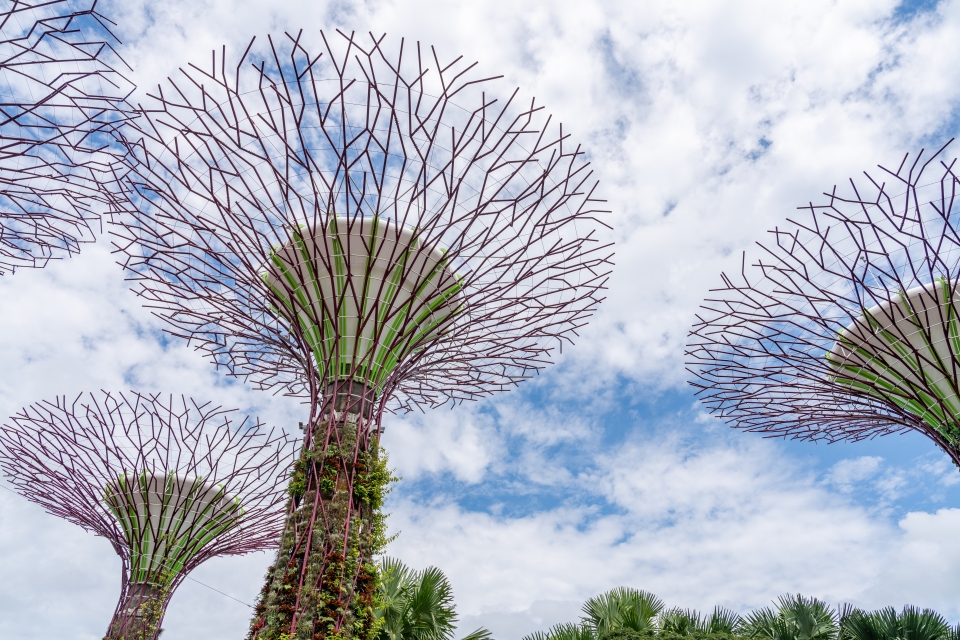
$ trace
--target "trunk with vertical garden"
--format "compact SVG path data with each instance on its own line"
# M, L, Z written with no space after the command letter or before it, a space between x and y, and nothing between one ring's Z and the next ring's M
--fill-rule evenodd
M308 412L302 454L294 470L281 549L266 578L248 638L258 640L368 639L377 631L373 606L376 577L374 558L386 544L381 502L390 477L379 444L384 412L416 410L480 398L515 386L548 365L554 347L571 340L600 302L612 261L595 184L583 152L538 104L521 101L459 58L442 64L436 51L382 36L320 33L312 51L302 33L250 44L235 66L214 55L214 64L182 66L186 79L145 103L142 119L122 129L126 165L115 242L140 296L168 325L168 330L207 352L216 365L265 389L303 398Z

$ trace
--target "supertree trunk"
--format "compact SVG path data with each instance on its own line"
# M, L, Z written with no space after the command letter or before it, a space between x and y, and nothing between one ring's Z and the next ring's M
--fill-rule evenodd
M162 622L171 592L169 588L149 583L137 583L127 582L124 586L122 595L104 640L154 640L160 635Z
M377 419L374 390L360 383L345 381L328 385L319 419L315 421L301 457L295 468L288 515L276 564L268 572L255 619L248 637L254 640L345 638L371 638L373 630L373 595L375 587L374 548L378 500L372 500L378 456Z

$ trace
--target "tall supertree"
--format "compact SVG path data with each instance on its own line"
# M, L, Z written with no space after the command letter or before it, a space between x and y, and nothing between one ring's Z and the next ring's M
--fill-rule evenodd
M111 23L96 10L97 0L80 3L69 0L0 0L0 275L24 267L42 267L51 259L77 253L81 243L92 241L102 213L109 209L110 191L101 187L115 180L111 172L117 161L111 133L121 121L134 115L125 100L134 87L123 74L123 63L112 47Z
M435 50L379 37L321 33L317 48L289 34L255 50L253 41L236 64L215 52L211 62L186 67L181 78L151 94L143 122L124 131L129 160L128 209L118 214L114 241L139 294L175 335L186 338L230 374L251 380L261 388L303 397L309 408L303 454L296 466L284 536L276 564L270 568L250 635L259 639L369 637L373 631L374 555L384 545L383 522L378 512L386 474L378 447L383 412L428 407L480 397L513 387L548 364L552 348L570 341L600 301L611 263L611 245L602 238L595 179L580 147L532 100L521 105L516 91L501 93L496 78L483 77L459 58L443 63Z
M105 640L153 640L159 635L165 610L175 589L188 573L205 561L216 556L241 554L276 547L284 521L289 464L296 458L295 441L281 433L264 429L260 421L236 420L235 411L181 397L103 392L79 396L71 402L64 397L27 406L0 429L0 466L18 493L56 515L109 540L124 564L121 595Z
M772 436L817 441L855 441L896 432L917 431L929 437L960 466L960 296L960 215L955 160L944 159L942 148L932 156L905 157L896 169L883 168L841 191L834 187L823 204L807 204L804 215L784 228L775 228L753 266L743 265L740 277L723 276L723 287L714 291L692 330L688 350L694 385L707 408L735 427Z

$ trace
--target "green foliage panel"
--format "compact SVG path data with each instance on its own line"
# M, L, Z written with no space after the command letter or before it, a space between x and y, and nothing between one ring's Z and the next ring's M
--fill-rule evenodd
M460 310L456 300L462 289L461 279L450 274L443 250L429 252L420 247L410 231L405 229L398 236L389 223L375 217L356 220L348 234L346 218L331 217L325 236L314 237L301 228L293 233L291 244L275 248L271 254L272 269L264 274L264 280L283 308L276 311L288 319L294 318L312 351L322 378L328 381L351 378L379 386L402 360L440 333Z

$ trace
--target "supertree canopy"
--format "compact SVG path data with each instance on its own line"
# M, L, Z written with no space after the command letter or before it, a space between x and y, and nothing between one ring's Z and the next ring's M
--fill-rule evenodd
M81 243L93 240L93 229L109 206L109 192L101 186L112 181L111 171L117 160L111 148L111 133L119 122L133 115L125 100L134 87L121 73L122 62L111 46L110 22L96 11L96 0L79 4L71 0L0 0L0 274L23 267L43 267L49 260L78 252Z
M114 241L142 299L168 324L170 332L188 339L227 371L266 388L304 397L310 406L303 456L296 466L287 523L277 563L270 569L251 632L255 639L369 637L373 630L374 554L384 544L383 521L377 513L387 477L378 443L382 413L472 399L514 386L548 364L552 348L573 338L601 299L611 261L611 245L604 240L594 178L581 150L541 107L518 97L458 58L444 63L433 49L381 37L323 33L310 45L301 34L252 43L235 64L216 52L211 61L185 67L182 77L153 92L142 122L124 129L130 180Z
M287 471L296 454L295 441L282 434L264 430L260 422L235 419L234 412L192 400L154 395L102 393L33 404L11 418L0 432L0 466L17 491L46 510L109 540L124 563L121 596L106 635L107 640L154 639L160 634L163 616L173 591L192 569L210 558L276 547L285 514Z
M756 262L737 277L723 276L723 286L712 294L692 331L688 351L695 387L708 408L733 426L774 436L821 441L859 440L893 432L918 431L930 437L960 466L960 324L957 286L960 281L960 232L955 161L944 159L942 149L931 157L905 157L896 169L884 168L841 191L834 187L823 204L804 206L805 214L785 228L775 228Z

